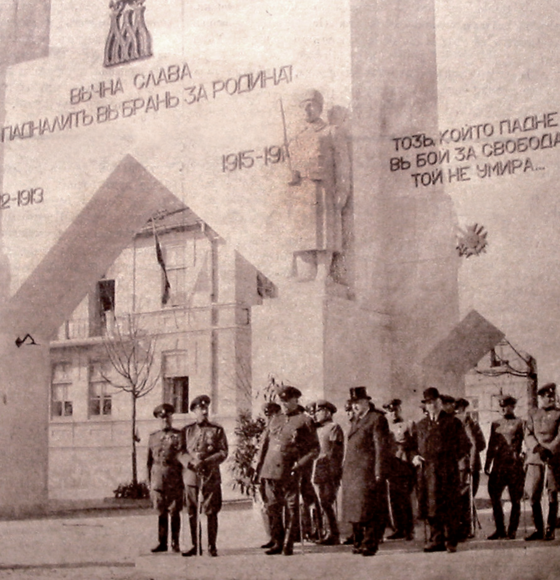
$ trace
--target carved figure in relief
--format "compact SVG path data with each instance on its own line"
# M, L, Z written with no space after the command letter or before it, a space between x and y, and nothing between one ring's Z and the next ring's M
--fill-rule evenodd
M315 237L310 247L304 247L299 250L325 250L332 257L335 252L343 252L342 211L348 202L351 186L351 169L349 147L347 134L342 127L326 123L321 117L324 101L322 94L316 90L309 90L304 95L300 104L305 113L306 127L291 141L289 152L291 160L292 177L289 185L295 187L303 185L306 180L313 184L315 191L315 199L311 201L315 206L315 216L316 220Z

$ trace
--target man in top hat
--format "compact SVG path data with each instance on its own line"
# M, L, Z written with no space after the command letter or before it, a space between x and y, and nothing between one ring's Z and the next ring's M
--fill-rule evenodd
M469 453L470 443L460 420L444 411L439 391L434 387L425 389L423 401L427 414L417 425L417 449L412 463L420 469L419 481L421 488L419 496L423 499L420 508L421 517L427 519L430 529L430 538L424 549L425 553L441 551L455 552L458 540L457 533L458 514L457 509L460 493L459 460Z
M314 199L310 200L309 209L314 208L316 221L316 240L309 240L310 245L299 249L304 250L324 250L332 253L342 251L342 210L346 205L350 191L350 166L349 139L341 127L330 125L321 118L323 107L323 96L318 90L308 90L302 96L300 105L304 112L307 125L290 144L290 153L293 171L290 185L296 186L307 180L315 185Z
M526 463L527 469L525 487L531 503L535 528L535 532L525 538L529 541L542 539L553 540L555 536L555 530L558 507L558 492L560 484L560 410L556 405L556 384L549 383L537 390L538 408L530 411L527 419L525 431L525 442L527 450ZM548 497L548 509L547 526L545 532L541 504L542 490L546 489Z
M313 483L317 489L325 532L317 543L324 545L339 545L340 537L336 513L334 507L342 476L342 465L344 453L344 435L341 427L333 421L333 416L337 411L336 406L329 401L321 399L316 402L315 406L316 410L315 417L320 448L320 452L314 464L313 477Z
M413 539L414 531L414 524L412 506L412 493L416 476L416 472L412 462L415 446L415 436L414 427L412 423L403 419L400 399L393 399L382 407L387 410L389 427L391 438L391 446L388 467L388 478L389 496L394 532L386 539L405 539L409 541Z
M523 462L521 455L523 439L523 421L515 415L514 411L517 399L509 395L500 398L500 405L502 418L492 423L484 469L485 473L489 476L488 483L488 490L491 501L496 529L487 539L494 540L506 538L515 539L520 517L521 502L523 494L524 475ZM511 504L511 510L507 535L504 520L504 515L501 498L506 485L507 486Z
M367 393L366 387L355 387L350 389L350 400L353 406L355 415L348 435L346 456L344 461L343 474L344 501L343 508L344 518L352 524L354 545L353 553L371 557L376 553L385 528L387 515L386 470L390 442L388 425L383 412L376 409Z
M184 472L184 478L186 493L186 504L193 547L189 550L183 553L183 556L192 556L202 552L199 543L198 528L201 524L198 520L199 513L204 512L207 517L208 551L211 556L217 556L216 544L218 529L218 513L221 508L222 502L220 464L228 457L228 444L225 432L221 425L209 421L209 408L211 400L207 395L202 395L195 398L190 405L190 411L194 412L196 421L183 429L185 452L182 460L186 468ZM201 498L202 505L198 505Z
M256 477L263 480L266 502L272 537L274 544L265 553L269 555L281 554L292 555L294 542L300 537L299 520L299 492L301 471L311 464L319 453L319 444L313 420L303 412L299 402L302 393L294 386L283 385L276 391L283 413L272 418L264 432L257 460Z
M169 404L160 404L153 411L154 417L161 419L161 429L149 435L147 465L147 471L153 505L158 514L158 544L151 552L163 552L168 550L168 541L169 519L171 524L171 547L174 552L180 552L180 531L184 489L182 475L183 467L180 461L179 457L183 450L181 432L172 427L172 416L175 408Z

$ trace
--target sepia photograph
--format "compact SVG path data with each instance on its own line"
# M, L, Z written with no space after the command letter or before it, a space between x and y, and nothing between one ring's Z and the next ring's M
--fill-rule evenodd
M553 580L560 577L560 112L560 9L551 1L443 0L88 0L0 0L0 578L19 580L371 580Z

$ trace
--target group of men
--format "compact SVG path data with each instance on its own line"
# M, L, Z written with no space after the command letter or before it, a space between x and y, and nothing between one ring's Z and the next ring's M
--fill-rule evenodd
M347 436L332 418L338 409L330 402L322 399L304 409L300 404L301 391L293 386L277 387L277 402L268 402L263 409L267 419L255 461L254 476L264 502L269 541L263 545L266 555L293 554L295 543L306 538L323 545L340 544L339 520L351 523L352 533L346 543L351 543L353 553L368 556L375 555L389 525L393 530L387 540L414 538L414 512L426 522L425 552L456 551L458 543L473 535L476 516L474 504L481 468L480 454L486 444L479 426L465 413L469 402L464 399L453 400L432 387L423 391L422 408L425 416L416 423L402 419L400 399L392 399L382 410L375 407L365 387L352 387L345 409L351 422ZM485 464L496 529L488 540L516 538L524 488L530 500L535 529L525 540L553 540L557 516L557 494L560 483L560 410L556 406L556 386L550 382L537 391L538 407L530 411L526 422L515 416L516 399L508 395L500 398L501 418L492 423ZM172 406L160 404L153 413L163 419L163 429L151 435L148 462L153 500L159 515L159 542L154 551L167 551L168 515L171 520L171 548L179 552L180 511L185 500L194 548L182 554L186 557L200 552L199 514L203 511L208 517L208 553L216 556L217 514L221 506L219 465L227 456L227 440L222 427L208 420L209 397L199 397L190 404L197 421L180 431L171 428ZM501 496L507 486L511 503L509 525L506 530ZM545 529L541 501L544 489L548 495L547 525ZM336 506L340 486L342 502L340 515ZM417 498L417 507L413 510L413 497ZM167 484L175 490L168 494Z

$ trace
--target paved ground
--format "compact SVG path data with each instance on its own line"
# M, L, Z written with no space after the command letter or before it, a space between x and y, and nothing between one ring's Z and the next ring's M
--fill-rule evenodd
M330 578L360 580L380 579L489 580L495 579L560 580L560 540L527 544L524 540L490 542L483 539L493 530L489 510L481 510L480 517L483 529L478 533L478 538L460 546L456 554L426 554L422 553L423 531L421 525L417 529L417 539L413 542L384 542L377 556L370 558L352 555L346 546L320 548L310 545L305 545L305 554L297 553L293 557L265 556L258 547L264 540L259 511L251 509L227 509L220 516L219 557L184 558L172 553L156 555L149 553L156 540L156 519L151 511L128 511L0 522L0 577L20 580L65 578L71 580L154 580L189 579L252 580L256 579L293 580L324 580ZM524 535L522 518L520 537Z

